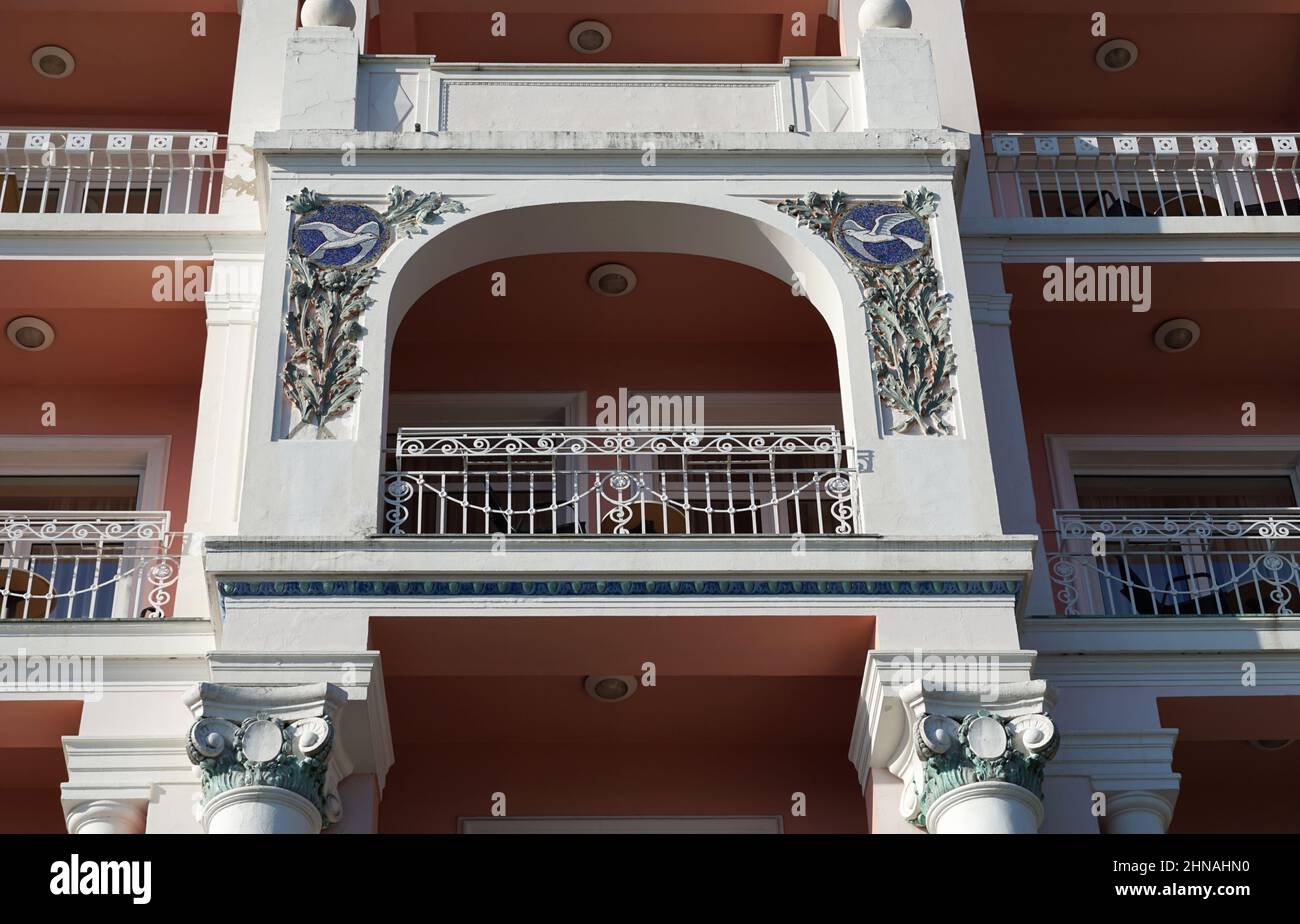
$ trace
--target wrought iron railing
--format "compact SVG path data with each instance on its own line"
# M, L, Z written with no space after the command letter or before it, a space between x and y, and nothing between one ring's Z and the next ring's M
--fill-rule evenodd
M169 616L181 557L187 550L187 535L170 531L168 512L38 512L0 511L0 619L75 618L158 618Z
M227 137L213 132L150 132L50 129L0 129L0 214L209 214L218 212Z
M835 427L770 429L741 428L676 431L577 429L404 429L398 432L393 469L383 475L384 530L391 535L846 535L854 532L859 499L852 455Z
M985 154L995 217L1009 218L1113 217L1300 216L1300 183L1297 178L1298 142L1295 134L1265 135L1226 133L1172 134L1132 134L1007 133L986 135Z
M1295 615L1300 599L1300 509L1144 510L1056 510L1055 517L1057 551L1048 554L1048 564L1058 609L1062 615L1115 616L1182 616Z

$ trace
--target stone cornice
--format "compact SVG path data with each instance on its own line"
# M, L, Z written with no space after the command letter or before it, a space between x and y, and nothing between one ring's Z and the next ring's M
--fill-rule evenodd
M755 132L567 132L563 131L369 132L337 130L286 130L256 133L254 146L260 155L277 156L323 153L335 160L345 145L360 152L389 155L447 153L556 155L568 152L601 153L622 156L634 151L638 158L648 144L660 153L674 154L767 156L771 155L812 154L860 158L867 155L935 156L935 173L952 173L953 166L940 166L937 159L970 150L970 135L942 129L918 130L885 129L835 133Z

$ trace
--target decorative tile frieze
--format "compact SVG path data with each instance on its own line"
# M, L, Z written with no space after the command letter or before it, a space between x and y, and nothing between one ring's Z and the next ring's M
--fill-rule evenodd
M950 330L950 294L944 293L931 248L930 226L938 196L923 187L915 192L907 191L902 201L850 202L840 190L828 196L815 192L779 203L777 208L831 243L841 255L861 287L876 386L882 406L889 411L893 432L943 436L955 433L954 414L956 365Z
M318 440L334 438L326 424L351 412L360 393L363 374L358 343L365 332L362 321L373 300L366 295L377 274L376 264L396 237L409 237L442 214L464 212L464 204L436 193L418 194L394 185L382 213L360 202L337 201L308 189L288 198L287 208L294 213L288 259L290 304L285 318L286 352L281 378L284 395L298 413L298 422L288 434L290 438L309 428Z
M742 581L718 580L607 581L336 581L261 581L221 582L219 586L222 597L343 597L362 596L415 597L467 597L490 596L531 597L580 596L814 596L834 595L907 596L1016 596L1020 590L1019 581Z

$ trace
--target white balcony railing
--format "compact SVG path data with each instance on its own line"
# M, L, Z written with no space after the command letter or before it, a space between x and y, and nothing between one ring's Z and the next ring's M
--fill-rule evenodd
M1297 139L1295 134L1265 135L1225 133L1177 134L1107 134L1009 133L986 135L985 153L995 217L1007 218L1065 218L1253 216L1300 216L1300 187L1297 180Z
M218 210L226 150L225 136L209 132L139 132L108 130L0 129L0 214L212 214Z
M428 57L364 56L359 69L357 130L389 132L551 131L586 132L849 132L864 129L857 58L796 58L781 64L727 65L705 64L638 65L632 64L485 64L431 63Z
M173 589L179 574L179 559L187 550L187 535L170 532L168 512L36 512L0 511L0 619L164 617L170 615Z
M1056 510L1055 516L1057 552L1049 555L1049 570L1059 611L1066 616L1184 616L1295 615L1300 594L1300 509L1131 510Z
M577 429L402 429L394 453L397 470L384 473L385 530L392 535L732 535L851 534L859 501L851 453L833 427L772 429L744 428L674 431Z

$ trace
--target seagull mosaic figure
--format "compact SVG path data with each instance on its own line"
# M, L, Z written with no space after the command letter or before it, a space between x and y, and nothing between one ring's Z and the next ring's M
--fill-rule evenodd
M908 211L879 215L870 231L852 218L847 220L842 225L842 235L857 244L856 249L872 261L879 262L879 259L868 251L866 245L888 243L894 241L901 241L914 251L919 250L925 246L925 242L908 235L900 233L895 229L902 225L918 219Z
M345 267L353 265L365 259L373 250L379 241L381 230L380 223L372 221L361 225L354 231L347 231L327 222L316 221L299 224L297 230L310 230L319 232L326 239L307 256L307 260L315 260L328 251L348 249L354 247L362 248L354 257L341 265Z

